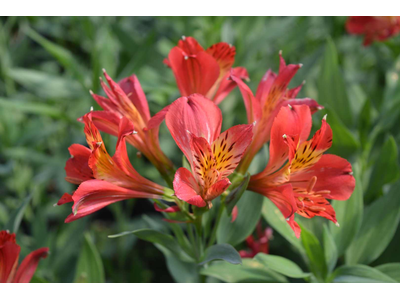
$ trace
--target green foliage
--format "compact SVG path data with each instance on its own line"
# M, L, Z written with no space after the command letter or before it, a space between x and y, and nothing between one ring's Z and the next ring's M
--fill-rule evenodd
M400 220L400 201L398 201L398 196L400 192L400 184L395 184L387 194L367 207L365 213L361 227L358 234L352 243L346 254L346 261L350 264L360 264L358 263L369 264L379 257L386 248L393 237L395 233Z
M75 282L96 283L101 283L105 282L105 276L102 261L99 253L89 234L90 233L85 233L85 236L83 245L77 265L76 269Z
M242 261L240 256L238 252L237 252L235 248L228 244L218 244L210 247L206 250L203 260L199 263L202 265L214 260L224 260L232 264L241 264Z
M218 228L217 235L217 239L218 243L226 243L230 244L234 246L245 240L254 230L259 219L261 215L261 209L263 202L263 197L257 194L247 191L243 195L243 199L237 203L238 210L238 214L236 220L232 222L231 218L225 214L222 216L220 224Z
M262 263L268 268L284 275L288 277L296 278L300 278L309 277L311 273L306 273L302 271L300 267L291 261L285 258L273 255L268 255L261 253L256 255L255 259Z
M231 283L244 282L287 282L285 277L266 267L262 264L256 260L252 259L243 259L241 265L235 265L225 262L216 262L207 268L202 270L201 273L203 275L214 277L220 280Z

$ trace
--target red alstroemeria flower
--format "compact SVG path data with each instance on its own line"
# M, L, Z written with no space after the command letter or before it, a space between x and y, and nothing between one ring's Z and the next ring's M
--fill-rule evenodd
M109 87L101 80L101 84L108 98L97 95L92 93L93 98L105 111L94 111L91 116L94 123L101 131L117 136L119 127L120 120L123 116L133 123L137 134L127 136L126 140L147 157L150 161L161 173L167 181L171 182L174 171L173 164L165 155L160 148L158 135L159 131L157 127L152 130L144 131L143 128L147 127L147 124L151 117L146 97L142 89L139 81L135 75L122 79L117 85L104 70L104 75L110 87Z
M4 230L0 232L0 283L29 283L35 272L40 259L47 257L50 248L41 248L34 251L27 255L18 267L18 261L21 247L16 242L16 237L15 233L11 234L8 231Z
M288 85L293 77L300 68L301 64L296 65L292 64L287 65L280 52L280 65L278 74L273 73L271 70L268 70L260 82L255 96L247 85L232 71L230 79L236 82L241 92L246 107L248 123L255 123L253 142L251 144L238 168L238 172L245 173L254 157L262 147L270 138L270 132L273 121L282 106L291 105L298 105L303 104L308 105L313 113L323 108L314 100L309 98L297 99L296 97L303 85L288 90Z
M73 214L69 215L65 221L67 223L76 220L92 213L110 204L123 200L133 198L149 198L169 200L167 194L172 195L172 191L153 182L141 176L132 166L127 155L125 139L133 134L136 134L132 123L126 118L122 117L120 121L119 128L118 139L115 153L113 157L108 154L100 134L93 121L93 112L82 117L85 127L84 131L89 148L75 144L69 148L72 157L66 162L66 180L72 183L80 184L78 188L72 195L66 194L59 200L58 205L73 202Z
M352 16L348 18L346 24L346 28L348 33L358 35L364 35L364 46L368 46L374 41L383 41L395 35L397 35L400 31L400 16Z
M188 160L191 166L191 172L185 168L179 168L175 175L173 183L175 194L179 199L201 208L207 204L211 207L211 201L223 193L231 183L227 177L235 170L252 139L253 125L237 125L220 134L222 121L222 113L215 103L201 95L195 94L188 97L181 97L153 117L149 124L158 127L164 118L173 138Z
M271 134L269 162L263 171L251 177L248 189L268 197L280 210L294 231L298 238L300 234L300 229L294 218L295 212L307 218L311 218L318 215L337 223L335 212L326 199L347 200L351 195L355 187L355 181L350 163L346 160L335 155L327 154L322 154L332 146L332 130L323 117L321 128L317 131L311 140L307 141L312 125L310 108L305 105L287 106L281 108L272 126Z
M243 250L239 251L240 256L243 258L252 258L258 254L259 253L263 253L268 254L269 252L269 241L271 240L273 233L272 229L268 227L264 230L263 231L261 223L260 221L257 225L256 233L257 235L257 239L255 239L253 235L250 235L250 236L246 238L246 243L249 250Z
M167 66L171 68L176 78L177 84L182 96L188 96L195 93L201 94L212 100L218 105L236 86L235 82L228 81L229 73L234 62L234 58L236 53L235 47L224 42L217 43L205 50L193 37L182 37L177 46L172 49L164 62ZM242 67L237 67L232 70L239 78L248 80L248 75L246 69Z

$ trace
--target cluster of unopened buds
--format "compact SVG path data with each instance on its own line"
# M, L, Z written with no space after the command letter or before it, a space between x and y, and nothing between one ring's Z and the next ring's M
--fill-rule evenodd
M182 96L151 117L147 100L137 77L133 75L116 83L103 71L107 83L101 81L105 96L91 94L103 111L91 111L79 119L83 123L88 147L74 143L69 149L71 157L66 164L66 180L80 186L71 194L64 194L57 204L73 203L72 213L66 218L66 222L75 221L118 201L134 198L153 199L155 210L164 213L166 221L195 223L198 217L213 208L213 200L220 196L220 205L226 205L225 199L234 189L240 187L247 177L246 189L264 196L275 204L298 237L301 229L295 221L296 213L309 219L319 215L337 224L335 212L327 199L348 200L354 189L355 183L350 162L336 155L324 154L332 145L332 131L324 116L320 129L309 139L312 123L312 114L323 108L314 99L297 97L302 85L288 90L289 82L300 68L302 64L286 64L280 52L280 65L278 74L268 70L260 82L255 95L244 81L248 80L247 70L242 67L234 67L235 47L221 41L205 50L193 37L183 37L163 62L172 70ZM247 114L247 124L234 126L221 133L222 114L218 104L236 87L240 88ZM163 186L143 177L130 163L127 152L126 143L131 144L155 166L165 180L167 186ZM187 159L187 166L176 169L171 161L163 152L159 142L159 128L164 120L174 141ZM254 157L266 143L269 143L269 160L262 172L249 175L248 170ZM100 131L118 137L113 157L107 152ZM233 209L233 218L238 210Z

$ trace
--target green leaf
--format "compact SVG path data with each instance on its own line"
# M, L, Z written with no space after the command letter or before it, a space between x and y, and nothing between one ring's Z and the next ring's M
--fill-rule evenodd
M210 247L206 250L205 255L203 259L198 265L202 265L211 261L216 260L224 260L232 264L241 264L242 260L239 253L237 252L235 248L228 244L218 244Z
M201 270L201 274L204 275L214 277L223 281L231 283L244 282L252 283L255 282L287 282L286 278L278 273L274 271L269 269L259 262L253 259L242 259L242 265L234 265L224 261L220 262L215 262L207 268Z
M264 198L264 201L262 209L262 215L267 222L271 226L278 232L301 253L306 253L303 247L300 239L296 238L294 232L287 222L282 214L279 210L268 198Z
M182 256L182 251L177 242L171 235L165 234L155 230L151 229L140 229L133 231L128 231L113 235L107 236L110 238L114 238L121 237L126 235L133 234L140 239L156 244L160 245L164 247L176 255L186 260L187 257Z
M9 218L9 219L4 229L8 230L12 233L17 233L25 211L32 198L32 196L30 195L26 197L18 208L18 209L13 212Z
M78 82L67 78L44 72L34 70L19 68L15 68L8 70L8 75L14 80L39 97L44 98L60 99L64 99L73 98L81 95L82 89Z
M95 246L89 234L90 233L84 233L84 241L77 265L75 277L75 282L96 283L104 283L105 281L104 269L100 255Z
M353 118L350 103L347 95L345 81L344 83L344 78L339 68L338 55L335 45L332 39L328 39L326 45L324 57L323 56L318 82L318 102L322 105L333 110L344 124L350 128L353 124Z
M366 193L367 197L367 202L371 202L376 196L380 196L382 192L382 187L386 184L393 182L399 177L398 154L398 149L394 138L390 135L380 150L380 154L374 164L370 180L369 181L368 188Z
M250 175L251 174L247 173L239 185L229 193L225 200L226 206L226 210L228 214L228 216L231 216L232 212L233 209L238 202L239 201L246 190L249 182L250 180Z
M333 132L333 137L334 141L329 151L331 153L339 155L339 156L348 157L352 156L360 147L360 142L355 138L353 134L343 122L339 118L337 114L332 109L327 107L325 110L327 117L328 122Z
M66 118L63 112L53 106L42 103L38 103L25 101L21 101L16 99L8 99L0 98L0 108L6 110L10 109L14 109L18 110L22 112L31 113L40 115L44 115L56 118L61 118L65 119Z
M41 45L44 49L57 59L60 64L66 69L71 71L76 79L77 78L84 88L88 90L86 79L85 81L84 74L88 74L87 70L83 69L82 64L77 61L76 60L70 51L48 40L29 27L24 27L24 32L31 38L36 42Z
M400 263L388 263L376 267L374 268L395 280L398 282L400 282Z
M228 243L234 246L238 244L247 238L254 230L260 218L261 213L261 209L263 201L262 196L248 191L246 191L243 196L243 199L237 203L238 210L238 214L236 220L232 223L230 217L225 214L222 215L219 226L217 230L217 238L218 244Z
M313 233L307 230L303 227L301 227L301 240L306 252L309 261L309 265L310 269L313 273L318 279L322 280L326 277L327 273L327 267L325 262L325 258L323 250L318 240Z
M345 201L332 201L332 205L336 213L336 217L341 227L334 226L336 225L330 222L330 229L338 251L338 256L342 256L355 237L361 226L363 214L363 200L362 183L360 178L359 165L353 165L354 176L356 181L356 187L351 197Z
M303 272L299 266L293 262L283 257L261 253L260 253L255 256L256 261L257 260L270 269L291 278L301 278L308 277L312 274Z
M181 283L194 283L199 282L198 264L191 262L185 262L181 260L174 255L168 250L163 252L166 259L167 266L170 273L176 282Z
M333 280L333 282L340 283L374 283L372 282L379 283L392 283L396 282L396 281L374 268L364 265L356 265L354 266L343 266L335 270L331 277Z
M393 237L395 233L400 220L400 202L398 198L400 191L400 183L398 182L393 185L388 193L378 200L372 203L365 211L360 231L346 253L346 264L369 264L379 257L388 245Z
M338 253L335 242L331 233L326 225L327 224L324 224L323 231L323 244L325 259L329 274L333 271L336 265L338 257Z

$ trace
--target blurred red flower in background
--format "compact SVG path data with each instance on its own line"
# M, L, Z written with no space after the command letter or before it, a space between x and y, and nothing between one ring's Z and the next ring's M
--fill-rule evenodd
M360 35L364 35L364 46L370 45L374 41L383 41L393 36L398 34L400 31L400 16L352 16L347 19L346 26L347 31L351 34Z
M18 261L21 248L16 242L16 237L15 233L11 234L8 231L4 230L0 232L0 283L29 283L35 272L40 259L47 257L50 248L41 248L34 251L27 255L18 267Z
M260 221L257 225L256 232L257 238L255 239L253 235L250 235L250 236L246 238L246 243L249 250L240 250L239 253L242 258L252 258L259 253L263 253L268 254L269 252L269 242L272 238L273 236L273 230L269 227L263 230L261 222Z

